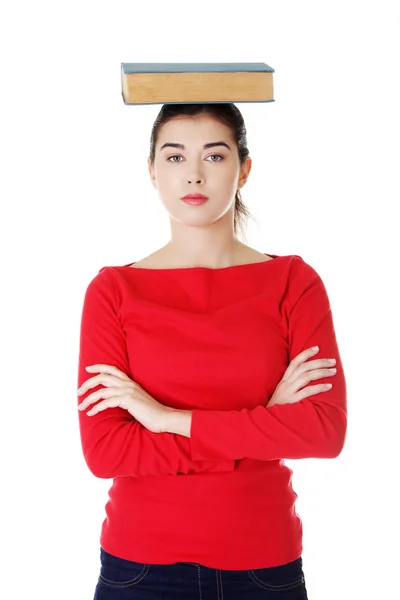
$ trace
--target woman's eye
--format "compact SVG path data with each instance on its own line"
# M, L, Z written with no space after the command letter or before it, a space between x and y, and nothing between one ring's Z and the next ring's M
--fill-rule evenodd
M171 155L167 160L171 162L181 162L179 161L175 161L170 159L178 158L182 158L181 157L180 155ZM209 155L211 156L207 158L213 157L217 157L221 159L221 161L224 157L223 156L218 154L213 154L215 155ZM210 162L220 162L219 160L217 161L214 160Z

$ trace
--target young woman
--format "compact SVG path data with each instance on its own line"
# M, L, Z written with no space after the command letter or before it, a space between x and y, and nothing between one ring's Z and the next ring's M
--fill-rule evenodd
M100 572L93 600L152 599L190 600L307 599L302 557L302 522L294 507L297 495L291 485L292 472L283 459L338 457L345 443L347 414L345 377L336 340L330 305L324 284L315 269L298 255L263 254L240 242L236 234L247 211L239 193L249 176L251 165L242 115L234 104L164 104L153 126L148 166L151 179L170 218L171 240L163 247L136 263L102 267L86 288L82 313L78 378L79 424L84 458L94 476L113 479L100 536Z

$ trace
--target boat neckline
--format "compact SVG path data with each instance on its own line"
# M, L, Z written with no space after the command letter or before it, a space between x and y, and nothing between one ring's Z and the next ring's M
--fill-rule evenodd
M176 272L181 271L185 272L190 271L201 271L224 272L236 269L241 269L245 267L253 267L270 263L274 263L277 260L290 257L292 255L279 255L263 253L266 256L272 257L271 259L255 262L216 268L199 266L195 267L171 268L166 268L154 269L142 267L138 267L132 268L132 265L136 264L136 262L129 263L121 266L118 268L129 269L133 271L158 272Z

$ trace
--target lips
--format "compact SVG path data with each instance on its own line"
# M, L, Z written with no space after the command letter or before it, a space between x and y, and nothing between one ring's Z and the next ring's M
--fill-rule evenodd
M201 205L208 201L208 197L201 194L188 194L180 199L187 204L194 205Z
M206 196L201 194L197 194L188 194L180 199L184 200L206 200L209 198Z

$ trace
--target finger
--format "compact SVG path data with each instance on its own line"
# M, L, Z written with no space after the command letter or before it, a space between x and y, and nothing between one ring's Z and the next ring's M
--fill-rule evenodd
M87 408L90 405L102 398L107 399L114 397L120 397L124 392L122 388L114 387L110 387L106 388L103 388L93 393L88 396L79 404L78 409L83 410Z
M132 380L126 376L123 378L116 375L112 375L101 373L92 377L85 381L77 391L77 395L82 395L86 393L87 390L97 386L97 385L102 384L109 387L112 385L122 385L127 382L132 382Z
M110 398L99 403L88 411L86 414L89 416L91 416L105 410L105 409L120 406L120 399L118 398Z
M90 389L97 386L100 382L100 378L104 376L102 375L98 375L92 377L85 381L77 391L78 396L79 395L83 395L84 394Z
M316 354L319 350L319 348L316 349L312 348L308 348L295 357L288 366L282 379L283 382L289 379L300 364L304 362L310 357Z
M97 404L86 413L87 415L91 416L108 408L115 408L119 407L126 410L126 400L124 396L113 396L112 398L108 398Z
M127 374L126 374L115 366L114 365L100 364L96 364L94 365L90 365L86 367L86 370L90 372L109 373L107 374L113 375L125 380L130 380Z

